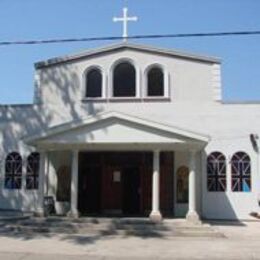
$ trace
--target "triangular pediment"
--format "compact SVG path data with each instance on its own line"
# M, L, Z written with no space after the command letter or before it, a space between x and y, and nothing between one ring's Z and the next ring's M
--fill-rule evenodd
M196 143L207 143L208 137L182 129L135 117L115 112L111 112L93 116L92 116L80 121L72 122L52 128L37 136L29 138L27 142L34 145L57 145L61 144L65 145L98 144L173 144Z

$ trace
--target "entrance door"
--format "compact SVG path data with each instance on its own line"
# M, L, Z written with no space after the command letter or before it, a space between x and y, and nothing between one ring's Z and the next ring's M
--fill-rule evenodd
M135 166L128 166L123 169L123 201L122 206L123 204L123 213L126 214L136 214L140 213L140 176L139 167Z

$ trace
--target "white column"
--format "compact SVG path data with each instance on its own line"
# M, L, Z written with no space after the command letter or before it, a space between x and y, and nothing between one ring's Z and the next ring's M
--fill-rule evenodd
M47 156L46 151L40 151L40 167L39 171L38 196L38 203L36 213L37 216L43 217L44 215L44 192L46 188L46 171L47 159L46 161Z
M78 150L74 150L72 153L72 160L71 179L71 209L70 213L71 217L78 217Z
M199 217L196 208L196 151L192 150L190 153L190 157L189 170L190 170L189 175L189 206L187 216L186 214L186 219L192 222L196 223L200 222L199 219Z
M158 222L162 220L162 217L160 211L160 167L160 152L158 151L154 151L153 156L153 167L152 186L152 211L150 214L150 219L153 221Z

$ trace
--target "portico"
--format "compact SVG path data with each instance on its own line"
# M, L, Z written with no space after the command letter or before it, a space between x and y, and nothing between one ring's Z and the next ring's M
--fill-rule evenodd
M142 153L145 151L151 155L151 177L150 181L151 187L150 197L151 205L149 216L151 220L157 222L162 220L162 215L160 202L165 190L159 191L163 184L161 183L163 171L160 156L165 151L173 153L180 151L188 151L190 159L189 166L189 195L187 219L195 222L199 220L199 215L197 211L196 198L196 179L200 173L196 169L196 156L208 141L208 137L196 133L171 126L155 123L149 120L142 119L119 113L111 112L110 113L102 114L97 117L90 117L85 120L74 122L58 127L51 129L39 136L28 139L28 142L41 149L40 180L46 180L46 168L48 157L46 154L50 151L69 151L71 158L71 175L70 208L69 215L75 217L79 217L79 189L80 167L79 156L84 152L115 152L119 153L128 152L138 152ZM39 213L43 213L43 204L46 188L46 181L40 181L41 185L40 189L39 206ZM172 168L172 175L174 175L174 168ZM173 155L171 160L174 161Z

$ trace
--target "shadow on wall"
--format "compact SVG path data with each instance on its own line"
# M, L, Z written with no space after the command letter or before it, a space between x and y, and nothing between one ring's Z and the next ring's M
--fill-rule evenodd
M40 93L42 98L46 98L43 101L41 98L41 103L45 104L46 108L50 104L50 108L55 110L59 118L67 120L80 120L83 114L91 115L98 117L98 115L103 109L91 102L84 103L82 100L83 99L84 87L82 83L82 75L79 75L79 69L77 69L77 65L71 64L61 64L63 65L53 66L43 70L41 75L42 81L42 85L44 85L46 89L42 89ZM56 109L53 107L57 105Z
M91 101L86 104L82 102L81 89L82 88L81 77L79 78L76 67L69 64L70 65L54 66L46 69L42 76L42 85L36 92L36 97L37 103L30 105L8 105L0 106L0 126L2 133L2 141L0 136L2 143L0 150L1 174L0 179L2 188L0 193L1 201L1 208L22 209L32 210L37 202L37 192L33 191L29 191L24 188L20 190L4 190L5 161L6 155L12 151L16 151L20 153L23 159L23 175L26 175L26 158L35 148L26 145L22 140L26 137L36 135L55 125L61 124L76 120L79 121L86 116L91 115L98 118L98 114L104 109ZM45 96L45 100L41 99ZM21 186L25 187L25 183ZM26 180L23 177L23 182ZM44 94L48 92L47 96Z
M231 173L227 169L230 165L226 159L226 162L226 191L208 191L207 183L208 181L207 173L207 169L205 169L203 179L203 185L202 183L203 190L202 194L204 194L202 198L203 212L203 219L208 220L224 220L231 223L235 220L237 224L241 223L239 219L250 219L251 217L252 210L249 205L242 205L249 201L252 203L252 201L254 198L252 192L232 192L230 187L227 186L232 184L227 181L227 178L232 177L227 175ZM239 205L240 212L235 212L237 211L232 204L233 203ZM207 158L207 155L204 151L203 156L205 158ZM238 216L239 214L245 217ZM246 211L248 212L243 212L243 210ZM242 198L244 200L239 200ZM231 203L231 199L233 200Z

